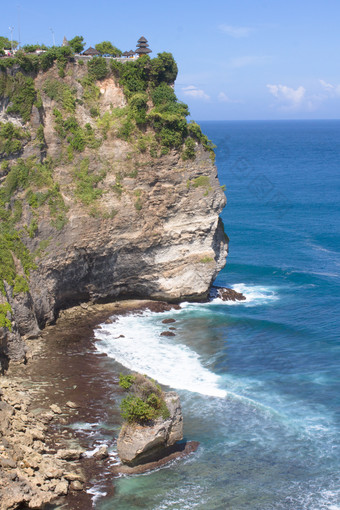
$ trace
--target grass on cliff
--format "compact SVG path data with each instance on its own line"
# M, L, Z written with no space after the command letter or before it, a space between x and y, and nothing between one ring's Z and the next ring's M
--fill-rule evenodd
M56 101L65 111L70 113L74 113L76 108L76 89L72 89L69 85L60 80L50 78L46 80L44 84L43 89L46 95L51 99Z
M2 155L7 156L18 153L21 151L26 141L30 140L30 135L25 131L22 128L16 127L10 122L4 123L0 122L0 157Z
M26 76L21 72L17 72L14 77L5 73L0 73L0 97L6 98L10 101L10 105L7 108L7 113L17 114L21 116L22 120L25 122L29 122L33 104L36 99L36 90L35 90L33 78Z
M74 172L76 187L75 194L80 200L84 205L89 205L95 200L102 196L103 190L96 187L105 178L106 174L104 170L97 174L92 171L91 173L89 166L90 165L89 158L84 158Z
M158 384L153 380L138 373L130 375L120 375L119 385L126 391L128 391L128 396L121 401L121 414L124 420L130 423L137 423L143 425L161 416L166 420L170 415L169 411L164 400L163 392Z
M28 292L30 271L36 268L35 254L30 252L24 242L24 236L35 237L39 227L38 223L39 217L37 210L44 205L48 206L52 226L59 230L66 224L67 220L66 214L67 210L58 185L53 179L53 161L47 158L44 163L39 163L36 158L32 157L25 160L19 158L16 163L7 169L8 173L0 189L0 292L6 297L5 281L11 287L14 295ZM6 327L10 329L10 321L9 317L10 307L7 302L0 306L0 327ZM17 225L22 216L23 207L29 208L28 214L31 219L29 224L20 229Z

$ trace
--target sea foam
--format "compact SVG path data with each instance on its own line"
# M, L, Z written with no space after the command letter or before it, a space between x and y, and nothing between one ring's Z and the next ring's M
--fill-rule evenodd
M226 391L220 388L220 377L204 367L197 353L185 345L176 343L171 337L163 337L159 335L165 329L162 324L157 324L154 319L155 314L145 312L142 317L138 315L131 315L119 317L113 324L101 324L102 329L95 330L95 336L97 340L96 347L98 352L106 354L127 368L147 375L155 379L160 383L176 389L181 389L221 398L226 397Z

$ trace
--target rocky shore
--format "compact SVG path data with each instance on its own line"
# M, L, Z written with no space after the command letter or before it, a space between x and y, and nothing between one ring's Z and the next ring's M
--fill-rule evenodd
M101 323L113 320L115 316L148 309L154 312L167 311L180 306L163 302L139 300L129 300L106 304L92 304L86 303L62 312L56 324L45 329L40 339L28 341L28 360L27 364L11 363L5 376L0 377L0 510L9 510L35 508L56 508L48 503L62 503L64 510L88 510L95 508L93 496L99 483L101 492L109 497L114 493L114 477L124 474L135 474L158 468L167 463L196 451L198 443L192 441L169 447L162 459L148 462L141 466L128 467L120 464L116 455L116 444L121 418L116 403L117 396L122 393L119 387L119 374L112 370L112 360L95 352L93 329ZM102 428L104 422L112 427L109 431ZM175 319L166 319L166 323L171 324Z
M93 508L93 488L101 478L101 487L105 486L105 493L111 496L114 490L112 478L122 473L114 454L107 452L115 447L116 438L113 433L104 445L76 426L77 423L86 423L98 428L108 409L116 426L122 421L118 412L112 413L116 396L120 391L118 385L118 374L113 374L106 358L96 354L93 344L93 328L113 316L147 308L159 312L179 306L158 302L128 300L123 302L99 305L83 304L63 312L55 325L45 329L41 339L28 343L29 359L27 364L11 363L6 375L0 379L0 510L21 508L45 508L49 502L59 502L69 510L85 510ZM177 453L169 450L169 459L164 459L160 465L195 449L188 445L184 453L182 448ZM144 467L144 471L157 467L157 462Z
M36 388L29 385L24 386L24 381L19 376L0 378L0 433L1 437L0 450L0 506L1 510L21 508L25 505L29 508L41 508L46 504L72 491L78 491L83 489L85 477L79 462L83 450L79 448L67 448L67 442L56 436L52 431L52 422L59 421L60 416L63 412L57 404L50 404L43 412L39 413L37 409L30 410ZM73 402L67 402L68 407L73 407Z

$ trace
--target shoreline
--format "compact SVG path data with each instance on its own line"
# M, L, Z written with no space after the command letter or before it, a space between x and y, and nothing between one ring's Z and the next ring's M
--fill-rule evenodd
M107 357L96 352L94 345L94 328L112 317L135 312L142 312L146 309L156 312L171 310L180 306L147 300L129 300L103 304L86 303L63 311L54 325L45 328L38 340L28 340L28 360L26 364L11 363L6 375L0 378L1 402L11 406L10 423L23 422L22 431L15 429L3 434L1 455L3 474L8 481L3 487L14 486L16 494L11 498L27 498L27 507L53 509L56 504L62 503L64 508L70 510L92 510L93 506L93 494L88 493L91 489L95 492L96 480L100 479L101 487L105 485L106 498L114 494L113 478L121 472L113 467L119 463L107 452L115 445L116 435L111 433L106 447L96 444L89 432L76 427L77 422L92 424L96 430L105 414L105 409L109 409L113 429L122 422L119 412L112 412L117 393L121 392L118 385L118 374L112 373L112 364ZM30 467L32 457L36 453L33 448L17 459L14 450L14 443L20 439L20 434L25 436L37 428L41 431L40 438L40 462L49 455L55 460L58 450L76 450L81 453L97 450L93 455L80 457L72 461L61 461L65 471L59 471L54 486L50 478L45 479L44 483L37 485L39 476L45 476L39 466ZM1 510L7 508L6 501L11 496L2 494ZM56 489L58 480L64 484L57 494ZM26 490L27 495L20 495L19 486ZM66 471L74 474L65 478ZM14 473L18 475L16 480L12 480ZM188 454L193 450L188 446Z
M0 464L4 468L0 478L0 510L7 510L6 497L25 505L19 508L42 508L52 510L59 507L60 501L64 510L92 510L97 496L102 500L114 496L113 479L118 476L145 472L159 467L196 451L199 445L194 441L178 444L177 448L170 449L166 456L156 462L130 469L121 464L114 450L122 420L116 402L117 396L123 392L119 386L119 374L112 369L112 359L96 351L94 331L102 323L114 321L115 317L147 310L157 313L181 309L180 305L161 301L141 300L118 301L102 304L85 303L62 311L55 324L45 328L37 340L27 340L28 360L25 364L12 362L5 376L0 378L0 405L7 406L8 418L11 425L8 432L2 426L2 441L0 436ZM244 300L244 296L230 289L215 288L216 296L226 300ZM31 436L31 429L38 430L36 438L31 438L27 451L15 452L15 442ZM52 463L55 458L58 469L54 478L44 472L44 460ZM14 489L15 495L1 493L1 486Z

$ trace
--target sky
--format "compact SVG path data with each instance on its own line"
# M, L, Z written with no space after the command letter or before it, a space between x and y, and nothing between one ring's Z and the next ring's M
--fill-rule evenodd
M152 57L163 51L172 52L178 64L179 72L176 84L176 93L179 99L187 103L193 119L199 120L340 119L340 68L339 63L340 41L340 0L177 0L165 1L157 0L118 2L114 0L80 0L51 2L39 0L17 0L17 2L1 2L0 34L10 38L9 27L13 27L13 38L19 40L19 26L21 44L38 43L53 44L53 33L57 45L62 43L64 34L69 40L76 35L83 35L87 47L107 39L123 51L136 48L136 40L143 35L148 39Z

